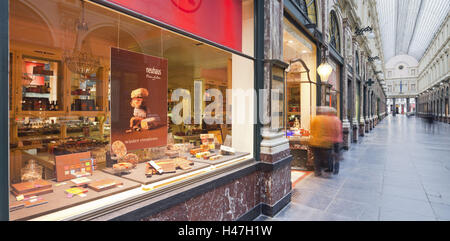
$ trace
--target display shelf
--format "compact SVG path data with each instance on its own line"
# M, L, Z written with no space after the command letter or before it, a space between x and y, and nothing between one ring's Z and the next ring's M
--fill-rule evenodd
M107 113L104 111L70 111L70 114L73 115L78 116L95 117L102 115L106 115Z
M20 111L16 113L16 117L38 117L42 118L55 117L65 116L67 113L63 111Z
M186 170L176 170L176 173L169 173L160 175L156 174L149 178L147 178L145 174L146 168L146 163L142 163L138 164L136 168L131 170L129 174L118 175L121 177L133 181L146 185L154 183L174 177L191 172L208 167L211 165L206 163L200 162L194 162L192 169ZM106 168L101 171L115 176L115 171L111 168Z
M39 93L26 92L22 95L25 97L30 98L50 98L50 93Z
M288 115L300 115L300 112L288 112Z
M213 161L211 160L200 159L194 158L189 155L188 159L193 161L195 162L199 162L208 164L213 165L220 164L236 159L249 155L251 153L237 152L233 155L225 155L221 158ZM217 154L219 154L220 151L219 150L215 150L210 153Z

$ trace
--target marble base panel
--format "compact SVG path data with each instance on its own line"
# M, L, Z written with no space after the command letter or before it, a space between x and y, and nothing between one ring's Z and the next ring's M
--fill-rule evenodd
M364 123L360 123L359 128L359 136L364 137L365 133L365 124Z
M290 163L287 165L271 172L262 172L261 175L262 186L261 193L261 202L273 206L274 205L292 190L291 177L291 167Z
M271 163L273 163L288 157L291 155L290 150L291 149L287 149L285 150L277 153L270 155L272 154L265 154L261 153L260 156L262 162Z
M210 191L180 203L170 208L149 217L141 219L143 221L232 221L237 219L241 216L250 211L260 203L260 193L259 189L260 177L260 172L255 172L247 176L237 179L232 182L214 189Z
M351 138L351 132L350 128L343 128L343 149L348 150L349 150L350 146Z
M352 130L353 128L352 133L352 142L354 143L358 142L358 138L359 134L358 125L353 125Z
M140 219L143 221L232 221L237 220L250 214L254 215L255 210L260 212L265 210L257 206L270 207L276 207L276 209L268 211L265 215L276 214L277 210L281 210L280 204L287 205L292 190L290 162L287 162L285 165L270 171L265 172L261 170L256 171L246 176L235 179L231 182L204 193L175 205L165 210L148 217Z

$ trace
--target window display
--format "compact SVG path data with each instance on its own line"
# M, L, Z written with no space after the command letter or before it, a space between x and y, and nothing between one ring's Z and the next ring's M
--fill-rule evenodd
M293 24L285 18L284 21L284 43L283 48L284 54L284 62L289 63L286 76L286 134L287 139L289 139L290 149L293 159L292 165L294 169L305 170L309 170L313 165L307 161L312 160L310 157L311 153L308 144L310 137L310 124L312 117L316 115L317 97L317 82L316 78L317 74L317 48L314 43L310 40Z
M287 75L287 129L293 128L296 124L300 126L294 135L303 135L308 136L311 117L315 115L317 86L316 81L316 46L309 40L286 19L285 18L284 23L285 28L284 33L284 61L290 64L287 70L286 69Z
M198 172L209 173L222 166L250 158L253 150L253 124L235 125L237 116L230 113L238 99L228 97L226 91L247 88L253 90L253 60L217 48L131 17L87 0L75 1L45 0L45 5L41 0L10 0L11 92L10 182L10 220L25 220L40 217L99 199L111 197L132 189L144 192L164 187L176 181L183 181ZM252 15L253 1L247 0L236 2L243 5L234 9L244 12L234 15L242 18L235 21L243 26L238 28L246 37L253 33ZM223 114L217 108L210 114L217 121L208 125L202 112L199 119L193 118L198 111L196 103L200 103L201 112L218 99L223 99ZM253 41L236 41L243 50L253 49ZM217 90L221 95L208 98L210 88ZM187 94L176 100L175 95L181 91ZM178 114L183 118L181 124L174 121ZM239 144L239 139L246 139L246 146Z

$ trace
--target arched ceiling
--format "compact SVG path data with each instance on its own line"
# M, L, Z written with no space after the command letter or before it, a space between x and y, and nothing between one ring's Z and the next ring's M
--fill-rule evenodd
M397 55L409 55L419 60L421 59L437 31L449 12L450 8L450 1L446 0L377 0L377 7L383 47L384 57L387 61Z

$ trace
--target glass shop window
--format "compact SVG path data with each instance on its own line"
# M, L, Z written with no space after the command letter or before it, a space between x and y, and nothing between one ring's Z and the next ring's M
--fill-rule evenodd
M11 52L10 107L10 218L14 220L40 218L46 220L55 218L54 213L65 210L66 218L89 210L76 209L78 205L100 199L112 202L121 201L116 194L133 189L140 194L166 186L171 182L189 179L223 166L229 166L252 157L253 153L253 122L240 120L241 112L253 114L254 67L253 60L233 54L136 19L89 1L35 0L10 0L10 48ZM253 0L242 0L242 52L253 56ZM248 108L240 112L237 103L245 103ZM251 94L242 99L239 90L245 90Z
M286 19L284 19L284 34L283 39L284 62L290 64L287 70L286 96L287 100L286 106L287 120L286 125L287 129L295 130L300 135L305 136L309 136L311 118L316 114L316 96L317 92L316 75L316 46L309 40Z

